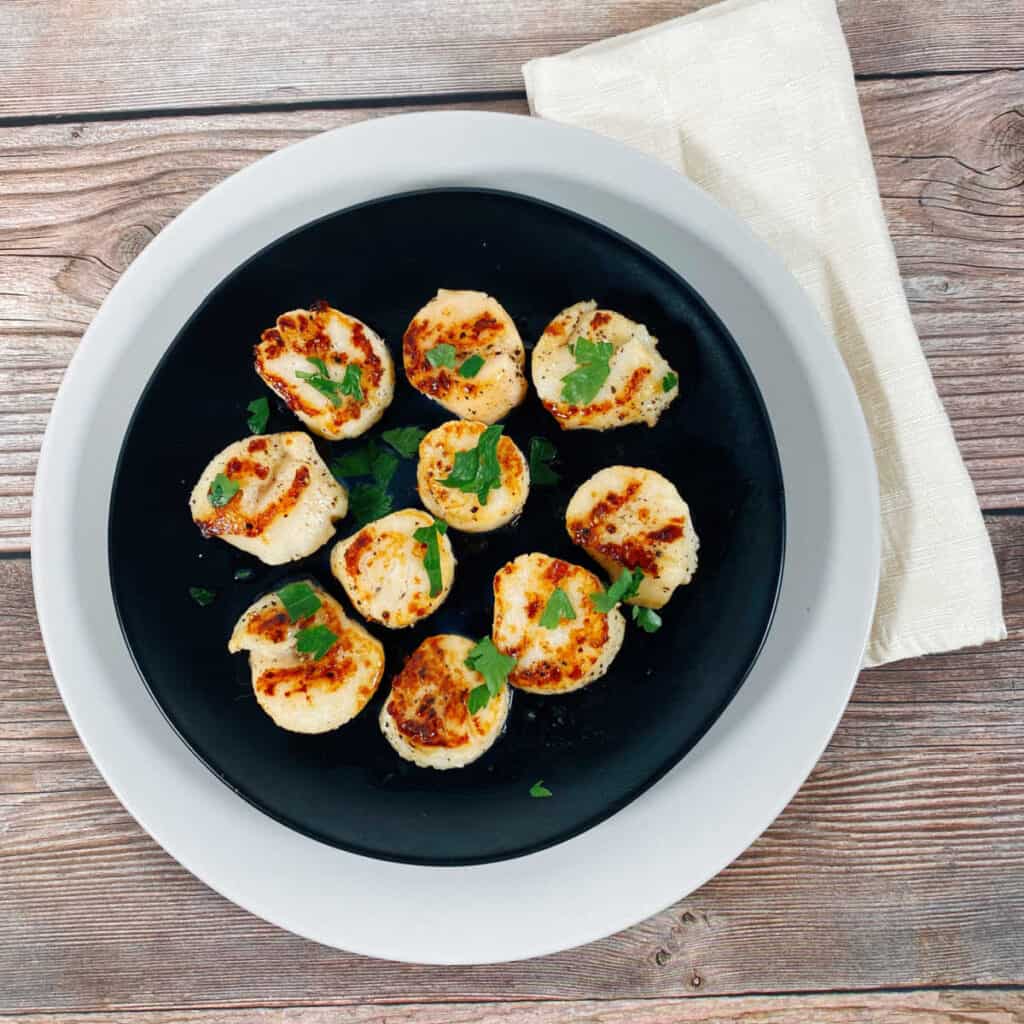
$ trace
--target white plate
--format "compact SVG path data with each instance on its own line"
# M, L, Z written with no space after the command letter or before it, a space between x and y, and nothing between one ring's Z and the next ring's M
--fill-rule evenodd
M623 146L583 131L519 116L439 111L375 120L323 134L264 159L213 189L164 230L120 278L83 339L55 403L42 450L33 511L33 573L38 612L53 672L79 734L112 789L137 820L173 857L223 895L271 922L326 944L378 957L444 964L492 962L541 955L597 939L658 912L720 871L770 824L810 772L838 722L856 677L874 606L879 558L879 509L874 464L860 408L837 351L801 290L774 256L735 219L676 173ZM665 261L693 284L731 330L757 377L777 435L786 491L788 549L780 601L768 642L739 695L699 745L656 786L611 819L564 844L517 860L472 867L433 868L381 862L338 851L291 831L255 810L214 778L173 734L138 678L116 624L106 559L107 511L117 451L140 391L175 334L214 285L258 249L300 224L360 201L417 188L460 185L507 189L561 205L621 232Z

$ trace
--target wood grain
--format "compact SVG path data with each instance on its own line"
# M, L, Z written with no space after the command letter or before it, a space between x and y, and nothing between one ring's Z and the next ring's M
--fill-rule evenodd
M50 680L31 608L29 565L24 559L0 560L0 644L8 653L7 681L0 695L0 1012L116 1011L214 1007L232 1008L318 1003L380 1003L379 1015L344 1019L393 1020L385 1004L438 1001L648 999L861 989L1015 984L1024 979L1024 762L1024 515L987 517L1001 571L1010 640L1003 644L863 672L842 724L809 781L768 832L730 868L692 895L634 929L576 951L503 967L438 969L372 961L305 942L265 924L212 893L157 848L112 797L81 749ZM1011 1020L1016 997L978 1007L940 1000L933 1005L894 995L889 1020L941 1020L962 1010L966 1020ZM847 1002L781 1004L793 1020L877 1020L852 995ZM711 1003L708 1016L690 1018L666 1003L650 1020L767 1020L772 1004ZM544 1006L528 1008L539 1020L611 1020L598 1006L572 1009L576 1016L543 1016ZM434 1020L423 1007L409 1010L407 1020ZM490 1021L490 1008L475 1008L468 1020Z
M1024 1014L1024 996L1020 992L976 989L893 993L761 996L634 1000L466 1003L439 1005L434 1003L391 1006L350 1005L262 1007L241 1010L229 1009L80 1013L16 1015L4 1018L7 1024L334 1024L342 1019L348 1024L509 1024L623 1024L779 1024L947 1024L1018 1024Z
M132 259L178 212L227 175L267 153L319 131L386 112L363 109L206 116L0 129L0 550L25 550L28 542L30 497L37 453L49 409L65 367L100 302ZM861 99L885 205L917 326L984 508L1019 507L1024 504L1024 254L1015 234L1024 215L1024 119L1017 108L1024 89L1024 72L860 83ZM487 109L526 112L521 100L486 103Z
M0 7L0 117L27 118L111 111L344 101L522 90L520 65L531 58L564 52L579 45L660 22L707 5L706 0L621 0L598 4L544 0L469 0L447 5L421 0L386 5L349 0L296 0L288 4L255 0L228 5L192 0L131 0L113 5L105 0L77 0L65 3L6 3ZM1017 0L988 0L967 4L951 0L845 0L839 7L856 70L863 75L1024 67L1024 15Z

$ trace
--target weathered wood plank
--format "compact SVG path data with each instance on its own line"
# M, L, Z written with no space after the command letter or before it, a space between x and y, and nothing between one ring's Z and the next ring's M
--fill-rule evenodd
M267 153L313 133L383 112L321 110L0 129L0 549L23 550L28 542L30 496L37 450L62 371L100 302L126 266L170 219L222 178ZM861 83L860 92L885 204L916 323L984 507L1020 507L1024 502L1024 251L1013 233L1024 217L1024 122L1016 108L1024 89L1024 72ZM521 101L502 101L487 108L524 112Z
M838 732L807 784L767 833L732 866L697 892L636 928L587 947L526 964L437 970L370 961L307 943L259 921L210 892L156 847L111 796L74 738L49 678L30 604L29 562L0 559L0 646L13 653L0 703L0 836L0 1012L101 1011L219 1006L233 1008L314 1003L374 1003L532 999L658 999L681 996L1024 983L1024 689L1024 516L987 517L999 563L1011 640L999 645L865 671ZM854 998L834 1005L837 1020L944 1020L943 1013L963 1012L967 1020L1009 1019L1007 1005L891 1004L889 1019ZM711 1020L767 1020L772 1003L747 1009L731 1001L712 1006ZM830 1004L789 1007L793 1020L829 1020ZM667 1004L651 1021L692 1019ZM595 1008L579 1012L582 1019L604 1020Z
M745 996L724 998L694 997L683 999L466 1003L447 1004L353 1005L257 1007L250 1009L217 1009L17 1015L3 1018L10 1024L335 1024L342 1019L348 1024L509 1024L623 1024L765 1024L906 1024L1017 1024L1024 1013L1024 996L1020 992L985 989L883 993L839 993L818 995Z
M74 4L4 4L0 9L0 116L20 118L93 112L204 107L266 103L307 103L522 90L521 63L534 57L560 53L585 43L640 28L707 6L707 0L621 0L600 4L546 0L468 0L439 6L424 0L383 6L352 0L300 0L287 6L265 0L229 5L173 0L142 0L114 5L98 0L81 0ZM1024 67L1024 20L1017 0L900 0L845 0L839 7L857 72L864 74Z

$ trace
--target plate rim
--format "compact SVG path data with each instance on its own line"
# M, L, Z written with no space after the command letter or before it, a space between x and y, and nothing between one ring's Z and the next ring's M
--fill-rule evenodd
M369 955L440 964L486 963L546 954L590 941L649 917L719 872L769 825L803 783L834 731L854 684L871 623L878 578L880 529L877 478L864 416L840 357L809 300L775 256L740 221L676 173L628 147L586 131L516 115L474 111L436 111L397 115L334 129L259 160L211 190L169 225L123 274L97 314L68 369L53 408L42 447L33 504L33 581L42 635L57 685L81 738L111 789L154 839L191 872L236 903L274 923L319 942ZM93 686L112 686L116 682L100 672L107 664L98 648L73 649L61 615L72 619L77 638L86 643L93 610L75 599L82 582L69 571L75 553L64 530L74 520L60 501L80 495L60 473L75 469L71 456L88 454L75 432L87 415L98 416L88 374L111 370L110 354L102 351L102 334L117 335L116 316L159 259L190 232L204 237L203 218L234 195L249 192L253 208L263 200L251 187L320 149L329 152L340 140L393 151L399 145L404 165L374 170L373 181L348 175L344 186L356 194L372 194L378 182L416 173L431 181L524 181L541 196L571 194L570 210L602 200L643 219L645 226L666 224L676 232L714 224L733 266L767 295L771 284L772 309L786 330L798 333L806 368L828 379L836 411L850 431L844 462L856 490L839 473L828 481L855 502L857 518L837 504L828 508L844 531L857 524L856 594L849 580L837 580L858 613L829 653L841 652L841 663L826 706L815 710L814 735L789 746L775 770L786 775L772 782L773 793L757 811L742 805L746 820L741 828L731 821L715 852L700 849L700 866L660 870L664 876L645 892L614 893L575 919L525 935L526 917L502 936L487 935L383 934L373 920L280 904L280 893L253 891L252 878L238 879L216 846L198 847L167 822L165 809L130 772L132 760L144 752L180 774L183 766L168 760L160 734L112 740L88 705L76 675L78 654ZM669 790L687 785L677 771L620 814L580 837L538 854L472 869L409 868L342 854L349 868L363 870L358 862L405 869L384 874L397 884L424 878L422 872L459 871L465 885L478 873L517 864L544 869L558 866L549 854L581 849L590 836L610 837L608 826L664 803ZM757 732L780 697L767 691L735 714L736 701L692 753L695 775L736 748L744 730ZM484 153L448 147L443 167L428 153L432 131L485 137L493 151ZM251 824L237 809L205 792L202 813L228 815ZM607 166L573 163L570 175L557 159L581 151L607 161ZM775 690L792 689L798 664L787 676L773 663ZM651 189L643 203L623 182L633 176ZM302 857L324 864L319 844L305 840ZM126 716L140 711L118 697L117 713ZM217 255L206 226L207 257ZM197 765L211 785L229 792ZM287 897L301 901L308 894L294 890ZM329 186L303 179L302 188ZM812 619L828 610L807 609Z
M656 784L689 754L726 710L751 673L767 640L778 604L786 562L786 511L785 488L777 442L768 408L746 356L721 319L699 293L677 270L621 233L590 218L550 202L505 189L447 186L423 188L383 195L330 212L299 225L262 247L217 281L170 342L136 400L116 458L107 515L107 564L117 625L140 680L159 711L189 752L222 784L262 814L308 838L348 853L388 862L429 867L462 867L495 863L537 853L570 840L615 815ZM532 843L501 854L470 857L409 857L379 852L357 843L343 843L267 807L236 779L226 774L192 742L176 717L159 697L143 668L127 629L119 587L115 583L114 506L128 441L144 403L177 342L216 292L248 264L292 235L338 215L368 207L419 196L466 193L509 198L539 206L599 230L643 256L676 281L702 313L725 336L729 352L752 391L754 403L767 430L768 447L778 491L772 496L778 510L778 528L773 540L778 547L777 563L770 589L768 610L759 628L747 664L735 675L725 701L702 722L692 738L654 768L645 778L580 823L564 827L546 841ZM334 544L341 536L336 534L327 544Z

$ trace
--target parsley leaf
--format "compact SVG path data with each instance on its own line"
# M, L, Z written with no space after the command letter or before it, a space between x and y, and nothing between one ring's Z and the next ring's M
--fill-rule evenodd
M212 482L208 492L208 497L211 505L215 508L220 508L227 505L240 488L239 484L222 473L218 473Z
M443 535L447 530L447 523L443 520L435 518L431 525L418 528L413 534L413 538L426 546L426 551L423 557L423 563L428 575L430 586L430 596L435 597L440 594L443 588L439 539L439 535Z
M435 346L426 352L426 357L429 363L436 368L444 367L453 368L455 363L456 349L454 345L443 343Z
M638 569L625 569L615 582L603 592L591 593L590 599L595 608L600 612L607 613L614 609L617 604L635 595L644 576L642 570Z
M397 457L390 452L381 448L375 441L371 440L367 445L344 454L333 460L330 465L333 476L340 479L372 475L378 484L385 486L390 482L399 465Z
M343 378L340 385L340 392L353 398L360 403L364 401L364 395L361 387L362 373L362 366L351 363L346 366Z
M580 337L576 342L573 351L578 367L562 378L561 399L569 404L586 406L593 401L610 374L610 360L615 348L611 343L596 342Z
M562 588L556 587L550 596L541 615L539 622L542 627L551 630L556 629L563 620L576 620L576 615L569 597Z
M462 377L468 379L475 377L485 363L485 359L478 354L473 354L466 359L460 366L457 373Z
M371 475L371 450L368 445L346 453L332 460L330 466L333 475L337 478L345 478Z
M307 361L317 369L315 373L296 371L296 378L308 382L311 386L324 395L336 406L341 406L342 383L334 380L330 377L325 361L318 357L307 357Z
M507 682L508 676L516 664L516 659L499 651L493 643L490 637L484 637L472 648L463 664L482 675L489 699L497 695ZM480 687L472 689L466 703L472 709L469 700L479 703L483 695L479 693ZM476 708L484 706L486 701ZM473 693L478 694L474 699Z
M255 574L254 570L248 567L244 567L236 570L233 575L233 579L236 581L246 581L254 578Z
M201 607L207 607L216 599L216 591L201 587L189 587L189 594L194 601Z
M475 714L489 703L491 696L490 690L486 684L481 684L470 691L467 698L467 706L470 714Z
M266 397L261 397L254 400L248 404L247 409L249 414L247 424L250 431L254 434L262 434L266 427L269 417L269 404Z
M632 608L632 617L634 622L647 633L653 633L660 629L662 624L662 618L657 612L649 608L634 605Z
M554 444L545 438L539 437L533 437L530 442L529 461L530 482L535 485L544 486L557 484L561 475L551 468L549 464L558 455Z
M289 618L293 623L311 616L321 607L322 602L307 582L300 581L286 585L276 592L277 596L281 601Z
M410 458L417 454L419 444L427 432L416 426L410 426L384 431L380 437L403 458Z
M673 372L668 372L662 379L661 384L663 392L668 392L674 389L678 383L678 375Z
M349 494L349 510L357 526L362 526L386 515L392 511L393 505L391 497L385 489L377 484L362 484L353 488Z
M538 780L529 788L529 795L533 798L545 798L553 796L552 791L543 785L543 780Z
M393 477L399 465L399 459L390 452L376 448L371 441L374 450L371 460L371 472L378 485L387 486Z
M299 653L311 654L315 662L322 659L329 651L338 639L337 635L325 625L317 624L310 627L296 631L296 648Z
M443 485L466 493L475 493L481 504L487 505L489 491L501 486L501 469L497 456L497 447L503 428L499 423L488 427L482 432L476 446L470 450L456 452L451 474L439 482Z

